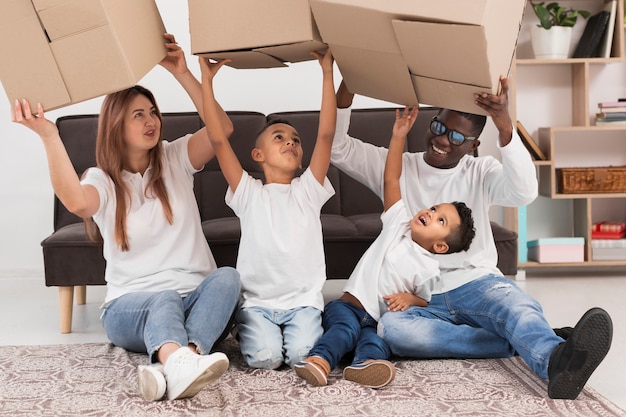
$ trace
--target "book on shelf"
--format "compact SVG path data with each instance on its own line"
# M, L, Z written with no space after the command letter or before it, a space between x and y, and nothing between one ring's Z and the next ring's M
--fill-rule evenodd
M626 104L625 106L617 107L613 107L599 108L600 112L605 113L626 113Z
M527 130L524 127L520 121L517 121L516 125L518 133L523 143L531 155L536 160L547 160L547 157L539 147Z
M596 126L601 126L605 127L609 126L626 125L626 119L610 119L600 118L596 117Z
M612 44L614 35L615 22L617 7L617 0L611 0L605 4L603 11L608 11L610 14L604 34L603 38L601 42L600 47L599 57L609 58L611 55Z
M622 233L626 231L626 222L618 222L600 221L602 222L592 223L592 231L603 232L622 232Z
M622 112L602 112L596 113L596 117L598 118L610 120L626 120L626 111Z
M609 20L611 13L603 10L598 13L588 18L587 22L577 46L573 54L573 58L581 58L598 57L598 50Z
M599 102L597 106L601 109L613 108L618 107L626 107L626 98L620 98L616 101L606 102Z

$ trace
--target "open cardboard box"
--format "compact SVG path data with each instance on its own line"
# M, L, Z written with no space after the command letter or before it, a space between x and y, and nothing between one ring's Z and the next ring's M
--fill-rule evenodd
M233 61L228 65L237 68L266 68L287 66L285 62L298 62L314 59L309 52L322 50L326 48L315 25L308 0L273 0L269 1L249 0L188 0L191 43L191 54L219 60L228 58Z
M10 101L27 98L33 106L40 102L47 111L110 93L132 86L166 56L163 35L165 29L154 0L2 0L0 16L0 36L4 41L0 49L4 58L0 61L0 79Z
M474 103L473 94L484 92L498 94L500 89L499 76L508 76L510 70L525 6L525 0L395 0L391 3L377 0L311 0L312 11L324 42L330 46L348 88L355 93L403 105L425 104L479 114L487 114Z

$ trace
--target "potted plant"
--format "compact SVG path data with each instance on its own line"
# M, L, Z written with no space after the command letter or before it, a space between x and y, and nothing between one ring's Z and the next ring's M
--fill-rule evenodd
M540 23L531 28L531 41L533 50L536 58L564 59L568 57L572 34L572 28L576 23L579 16L586 19L590 16L590 12L576 9L563 7L556 2L552 2L545 5L545 2L541 2L533 3L531 0L530 4Z

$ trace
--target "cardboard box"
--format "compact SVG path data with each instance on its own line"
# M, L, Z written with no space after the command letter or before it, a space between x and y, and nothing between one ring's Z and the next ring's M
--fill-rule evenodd
M286 66L285 62L298 62L315 59L308 53L325 49L326 45L322 41L312 15L308 0L274 0L270 1L248 0L189 0L189 21L191 40L191 52L196 55L218 60L228 58L233 61L228 65L237 68L266 68Z
M544 263L571 262L584 262L584 238L580 237L572 237L570 238L545 238L534 240L527 242L528 252L528 259Z
M418 0L396 0L389 2L374 0L311 0L311 7L323 40L330 46L348 88L355 93L403 105L425 104L479 114L487 114L474 103L473 94L483 92L498 93L500 89L499 77L509 75L526 0L442 0L438 1Z
M3 58L0 62L0 79L11 103L16 99L27 98L33 106L40 102L48 110L79 102L113 92L132 86L166 56L163 35L165 28L154 0L3 0L0 15L0 37L5 40L0 48Z

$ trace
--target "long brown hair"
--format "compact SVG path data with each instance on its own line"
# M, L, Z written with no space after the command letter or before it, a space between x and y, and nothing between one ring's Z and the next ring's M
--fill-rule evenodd
M158 119L162 122L162 117L152 93L144 87L137 85L132 87L106 96L103 102L98 122L98 128L96 144L96 159L97 167L101 169L110 177L114 184L116 197L115 234L116 243L122 251L128 251L130 247L126 228L127 204L131 199L131 192L122 179L122 170L128 165L126 144L124 140L124 121L131 101L138 95L142 95L149 99L155 109ZM159 140L156 146L148 151L149 155L149 163L152 167L152 175L146 187L146 197L153 196L161 201L166 219L171 225L173 221L173 215L168 196L162 176L163 170L161 158L162 153L161 128L159 134ZM88 225L87 230L94 229Z

